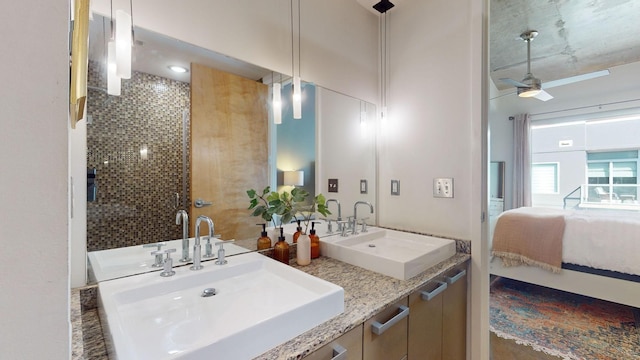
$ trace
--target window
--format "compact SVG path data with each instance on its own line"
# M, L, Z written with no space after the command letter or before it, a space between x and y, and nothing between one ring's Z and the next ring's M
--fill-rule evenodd
M559 163L534 163L532 166L532 193L537 194L559 194Z
M587 154L587 180L590 185L604 185L605 191L619 195L633 195L634 199L637 194L636 185L638 182L637 172L638 166L638 150L630 151L604 152L593 152ZM590 189L594 189L594 186L590 186Z

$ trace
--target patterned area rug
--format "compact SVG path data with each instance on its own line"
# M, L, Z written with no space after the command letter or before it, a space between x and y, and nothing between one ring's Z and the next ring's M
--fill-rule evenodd
M536 350L567 359L604 359L608 360L633 359L640 360L640 322L638 309L622 305L503 278L498 278L491 284L490 297L490 330L500 337L514 340L518 343L530 346Z

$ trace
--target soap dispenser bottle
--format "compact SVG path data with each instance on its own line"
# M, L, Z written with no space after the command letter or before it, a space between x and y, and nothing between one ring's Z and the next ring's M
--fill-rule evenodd
M255 225L262 226L262 230L260 238L258 238L257 243L257 250L262 250L271 248L272 244L272 240L268 237L266 229L266 224L262 223L264 224L257 224Z
M310 231L310 236L309 234L310 241L311 259L319 258L320 254L320 240L318 236L314 227L317 222L312 222L312 227Z
M289 265L289 257L290 253L289 244L285 240L283 233L283 229L281 226L280 231L280 235L278 238L278 242L274 245L273 250L273 255L274 259L275 259Z
M298 239L302 232L302 228L301 225L300 220L297 220L298 227L297 225L296 230L296 231L293 236L293 243L297 243Z
M301 234L298 238L297 244L296 257L296 261L298 265L302 266L309 265L311 261L311 242L309 236L306 234Z

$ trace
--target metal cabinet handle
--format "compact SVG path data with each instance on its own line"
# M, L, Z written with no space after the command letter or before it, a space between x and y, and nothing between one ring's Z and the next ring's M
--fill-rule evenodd
M334 344L333 347L333 351L331 360L346 360L347 358L347 349L342 346L338 344Z
M421 291L421 296L422 300L427 301L429 301L442 292L446 289L447 289L447 283L445 282L438 281L439 286L430 292L425 291Z
M409 315L409 309L407 306L399 305L398 308L400 311L399 313L385 323L384 324L374 321L371 326L371 331L377 335L381 335L387 330L394 325Z
M196 199L194 202L194 206L197 208L201 208L205 206L209 206L213 204L212 202L208 202L202 199Z
M466 275L466 270L464 269L462 269L459 273L451 277L446 276L446 281L450 286L461 278Z

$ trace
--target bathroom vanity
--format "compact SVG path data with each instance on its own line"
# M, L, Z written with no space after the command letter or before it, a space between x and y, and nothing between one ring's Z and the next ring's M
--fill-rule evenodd
M344 288L344 309L343 313L284 343L255 358L257 359L332 358L347 348L346 359L375 359L376 354L385 355L379 351L380 346L386 348L393 343L395 352L387 358L402 359L413 351L420 354L427 348L442 349L436 358L451 359L459 358L446 351L455 351L464 358L466 338L466 276L462 272L467 266L470 254L458 252L448 259L407 280L400 280L323 256L312 261L311 265L299 267L292 262L292 267ZM105 346L94 339L85 345L84 353L90 352L89 346ZM372 332L374 322L385 330L378 334ZM408 314L402 316L398 304L409 307ZM422 292L433 293L428 301L422 300ZM448 287L442 291L437 290L443 282ZM447 283L447 277L456 279L451 284ZM99 334L100 329L91 329ZM426 312L419 307L427 307ZM401 316L397 321L391 319Z

